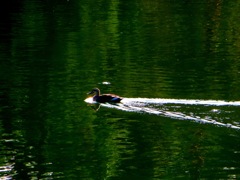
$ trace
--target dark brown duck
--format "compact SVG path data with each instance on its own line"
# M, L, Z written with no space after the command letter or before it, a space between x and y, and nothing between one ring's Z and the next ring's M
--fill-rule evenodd
M101 103L109 102L110 103L119 103L123 98L120 97L116 95L112 94L102 94L101 96L100 91L98 88L93 88L95 89L91 89L93 90L88 93L89 94L96 94L93 97L93 101L95 101Z

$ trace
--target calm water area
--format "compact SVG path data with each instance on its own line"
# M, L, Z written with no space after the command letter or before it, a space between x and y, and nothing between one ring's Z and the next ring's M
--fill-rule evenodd
M79 0L10 0L1 2L0 15L0 179L29 180L37 179L126 180L191 179L240 179L240 16L239 12L240 2L224 0L178 0L134 0L130 1L118 0L97 0L93 1ZM121 104L94 103L87 93L96 87L100 88L102 93L115 93L124 98Z

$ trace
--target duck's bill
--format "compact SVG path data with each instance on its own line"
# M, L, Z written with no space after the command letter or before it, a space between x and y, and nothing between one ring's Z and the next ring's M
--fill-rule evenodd
M94 93L92 91L87 93L88 95Z

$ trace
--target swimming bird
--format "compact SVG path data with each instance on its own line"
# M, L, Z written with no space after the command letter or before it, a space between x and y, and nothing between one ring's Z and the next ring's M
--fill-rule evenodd
M101 103L109 102L112 103L119 103L123 98L120 97L116 95L112 94L104 94L100 95L100 90L97 88L93 88L95 89L91 89L93 90L88 93L89 94L96 94L93 97L93 101L95 101Z

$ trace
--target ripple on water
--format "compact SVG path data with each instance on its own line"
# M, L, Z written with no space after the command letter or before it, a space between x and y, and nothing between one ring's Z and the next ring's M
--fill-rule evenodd
M100 105L105 107L118 109L124 111L134 112L139 113L145 113L167 117L181 120L185 120L194 121L199 123L210 124L236 129L240 129L239 124L222 123L222 117L219 119L210 115L213 114L220 114L225 111L223 111L219 108L215 108L216 106L220 107L221 106L240 106L240 102L237 101L233 102L229 102L217 100L198 100L176 99L159 99L139 98L123 98L122 103L114 104L105 103ZM181 110L180 106L185 106L185 109L189 109L192 105L197 106L201 109L201 107L209 107L214 106L208 113L212 113L210 114L205 114L204 118L191 112L187 113ZM95 104L97 103L90 97L84 100L90 104ZM176 104L178 104L178 108L176 108ZM170 106L163 106L167 104ZM227 119L227 117L224 118Z

